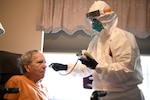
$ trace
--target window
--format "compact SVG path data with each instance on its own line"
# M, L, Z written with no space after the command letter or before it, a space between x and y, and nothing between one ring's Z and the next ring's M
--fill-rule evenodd
M150 90L150 63L148 63L150 59L150 55L148 56L143 56L145 55L141 56L141 62L143 71L143 75L144 79L143 83L140 85L139 86L143 92L145 97L145 100L150 100L150 94L149 96Z
M69 35L64 32L65 31L60 31L57 33L44 33L44 42L43 51L46 52L77 52L83 49L86 49L87 48L90 41L92 39L91 36L90 36L86 34L82 31L78 31L73 34L74 35Z

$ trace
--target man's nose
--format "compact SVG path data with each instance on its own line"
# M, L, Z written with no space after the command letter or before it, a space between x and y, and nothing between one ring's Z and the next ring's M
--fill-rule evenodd
M47 66L45 62L43 62L43 68L46 68Z

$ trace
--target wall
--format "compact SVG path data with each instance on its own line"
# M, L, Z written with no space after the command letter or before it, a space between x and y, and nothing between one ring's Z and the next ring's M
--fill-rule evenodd
M41 47L42 34L41 32L36 30L36 25L40 11L41 3L42 5L42 0L0 0L0 21L5 29L6 33L4 35L0 36L0 50L4 50L18 53L22 53L28 50L33 49L39 49L40 51Z

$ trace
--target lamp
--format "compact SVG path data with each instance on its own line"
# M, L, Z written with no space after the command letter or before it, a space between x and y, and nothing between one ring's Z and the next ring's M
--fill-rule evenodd
M0 21L0 36L4 34L5 32L5 30L2 25Z

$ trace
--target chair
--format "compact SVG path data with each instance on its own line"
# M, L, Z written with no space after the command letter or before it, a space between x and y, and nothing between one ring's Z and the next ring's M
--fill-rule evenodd
M23 73L23 71L21 67L20 63L18 63L18 58L21 57L21 54L14 53L12 52L4 51L0 51L0 100L7 100L3 98L4 94L7 93L18 93L19 91L19 89L17 88L12 88L14 87L10 88L4 88L4 86L7 81L11 76L16 75L22 75Z

